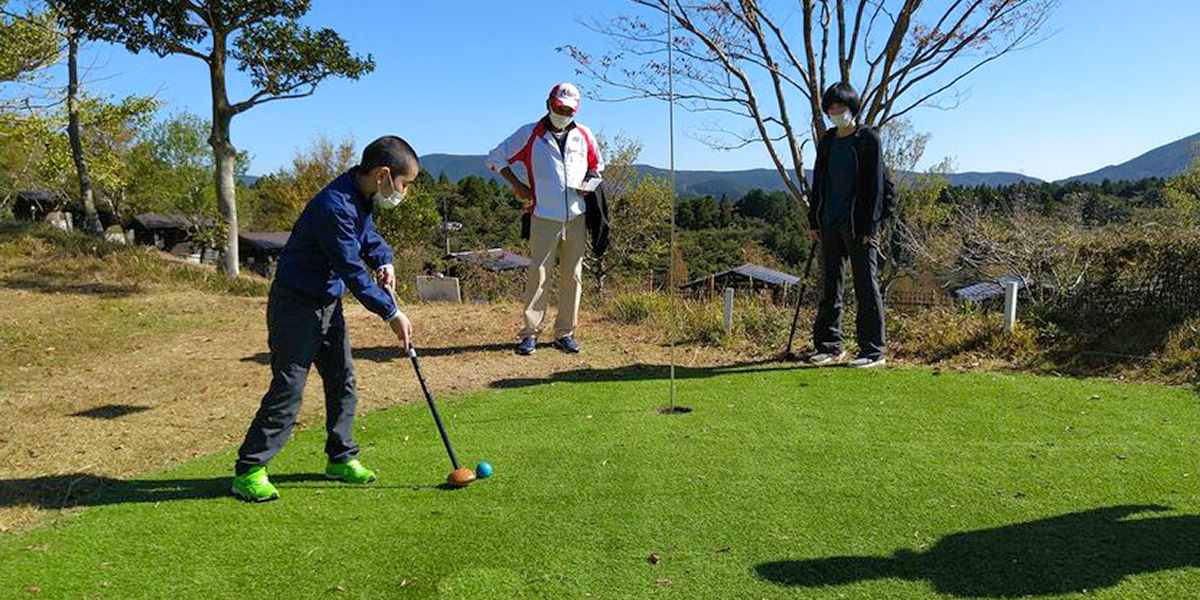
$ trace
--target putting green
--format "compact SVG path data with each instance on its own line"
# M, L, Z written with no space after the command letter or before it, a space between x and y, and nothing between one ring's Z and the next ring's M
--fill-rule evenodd
M1190 390L999 374L940 374L927 370L682 370L678 398L691 414L658 415L666 393L663 369L626 368L561 374L552 381L507 380L498 390L439 402L456 448L466 463L487 458L497 474L457 492L438 489L450 467L424 402L366 416L356 426L364 464L380 472L380 482L364 488L326 482L321 476L323 432L311 429L296 436L270 468L283 496L279 502L252 506L227 497L232 450L134 481L111 482L82 502L92 508L0 541L0 597L230 599L259 598L857 598L886 599L1038 597L1136 599L1194 598L1200 587L1200 458L1194 448L1200 425L1200 404ZM438 359L429 359L425 369L437 378Z

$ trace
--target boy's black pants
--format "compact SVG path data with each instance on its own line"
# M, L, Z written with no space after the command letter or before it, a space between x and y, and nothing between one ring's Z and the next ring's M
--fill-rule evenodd
M360 447L353 441L352 428L357 401L349 339L340 299L327 303L301 295L283 285L276 284L271 287L267 311L268 339L271 356L272 381L239 451L235 472L240 475L257 465L265 465L283 446L289 436L302 402L307 376L311 365L315 364L323 380L326 406L326 453L332 462L345 462L357 456Z

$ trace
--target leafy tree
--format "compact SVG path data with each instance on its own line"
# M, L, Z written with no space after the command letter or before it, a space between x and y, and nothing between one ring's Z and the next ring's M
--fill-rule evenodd
M428 249L430 240L434 239L440 221L433 190L414 185L410 189L403 203L395 209L375 212L373 217L377 228L383 236L398 253L408 252L417 254L423 259L429 257ZM426 248L423 254L419 249Z
M19 12L10 9L6 0L0 0L0 124L8 124L30 110L45 106L31 98L26 85L40 81L47 69L61 61L62 50L61 39L54 27L53 18L45 11L28 10ZM22 91L13 94L13 87Z
M358 163L357 145L350 136L335 142L324 136L319 136L312 141L308 149L297 151L289 167L284 167L274 174L263 177L257 183L260 200L259 211L254 220L256 227L265 230L289 230L310 199L334 179Z
M595 278L598 289L603 292L611 275L636 276L649 272L666 274L669 249L669 220L674 200L669 180L649 176L639 177L634 167L641 150L641 145L634 141L622 138L608 139L601 137L600 142L607 164L604 175L611 228L609 248L603 257L590 256L586 266Z
M523 205L507 187L502 188L493 181L476 176L468 176L453 184L438 185L438 202L446 221L461 223L462 229L456 232L444 232L451 242L451 249L474 250L498 247L513 247L520 244L520 224Z
M725 228L729 227L733 225L736 212L733 202L723 195L718 204L718 227Z
M1195 226L1200 215L1200 157L1196 157L1185 172L1168 180L1165 186L1165 200L1168 207L1180 217L1181 224L1188 226Z
M58 25L63 16L40 2L32 2L24 15L6 11L0 4L0 13L14 20L19 27L7 28L30 34L19 39L47 46L34 51L39 55L31 63L42 69L56 62L62 46L66 47L68 81L65 91L65 100L67 116L67 131L71 155L78 183L78 199L82 207L84 216L82 228L91 234L100 234L102 227L95 203L95 193L83 137L81 109L83 93L78 63L81 36L71 27ZM19 73L31 65L22 62L23 58L18 49L16 59L18 63L12 70ZM26 106L32 106L31 97L25 96Z
M74 176L72 149L66 126L68 120L64 106L57 112L35 112L7 125L0 142L0 186L6 195L27 189L41 189L53 192L65 201L76 196L78 181ZM106 200L114 213L129 187L131 174L128 159L140 129L145 127L158 107L158 102L149 97L133 96L114 102L101 98L82 96L77 107L80 125L79 134L89 167L90 178L100 198Z
M748 258L758 258L762 253L756 238L758 232L750 228L736 228L726 230L710 229L680 232L678 239L678 245L687 262L689 274L693 279L706 276L747 262Z
M692 205L693 215L693 227L698 229L715 227L719 226L719 211L715 199L711 196L704 196L688 202Z
M238 232L235 172L237 153L229 135L233 117L263 103L312 95L323 80L335 76L357 79L374 70L374 60L353 55L342 37L330 29L315 30L301 25L298 20L310 10L311 0L48 0L63 16L64 24L88 38L123 44L131 52L151 51L160 56L179 54L201 59L208 67L212 101L212 116L209 143L213 150L217 199L227 225L225 268L228 277L235 278L238 272L237 237ZM231 101L227 91L227 67L231 61L248 76L254 91L243 101Z
M142 128L136 143L126 156L129 173L127 189L120 205L120 212L126 217L141 213L153 212L185 215L191 218L194 228L192 239L197 248L221 248L228 231L219 217L215 190L211 184L214 174L212 153L206 141L210 127L207 120L189 113L180 113ZM237 196L239 214L256 215L258 195L255 190L240 186ZM249 155L243 152L238 155L236 170L239 176L244 174L249 164Z

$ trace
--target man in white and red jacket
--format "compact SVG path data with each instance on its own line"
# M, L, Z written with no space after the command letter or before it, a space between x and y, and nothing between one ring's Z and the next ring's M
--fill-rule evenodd
M531 213L529 231L531 260L524 301L524 327L521 331L517 354L528 355L535 351L546 311L550 275L557 264L559 280L559 305L554 331L554 346L567 353L579 353L580 347L574 336L581 296L583 260L588 233L585 221L585 191L596 189L604 165L595 137L590 129L574 121L581 99L580 91L572 83L561 83L552 89L546 103L547 114L537 121L521 127L488 154L487 161L490 168L500 172L518 197L526 201L526 211Z

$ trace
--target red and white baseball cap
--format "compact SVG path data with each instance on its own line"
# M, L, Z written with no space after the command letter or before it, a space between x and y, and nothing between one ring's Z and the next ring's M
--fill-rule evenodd
M564 82L554 86L550 93L550 98L554 107L566 106L575 111L577 110L581 100L581 95L577 87L571 83Z

